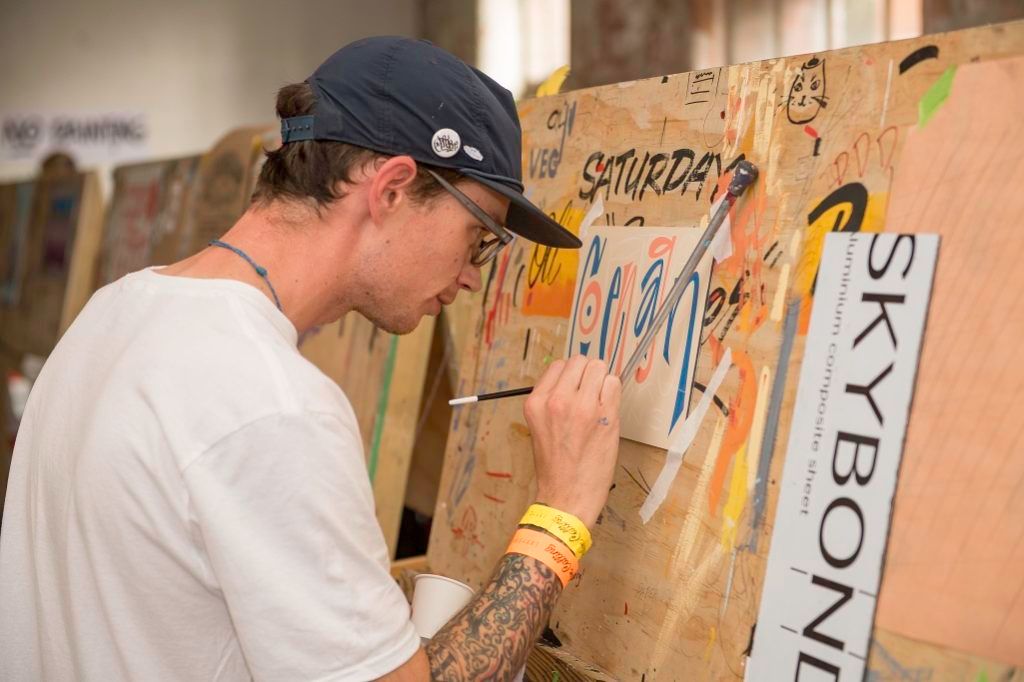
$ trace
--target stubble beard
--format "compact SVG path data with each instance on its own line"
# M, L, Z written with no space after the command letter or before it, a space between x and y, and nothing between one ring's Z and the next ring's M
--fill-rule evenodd
M417 327L422 316L414 314L408 311L404 311L394 305L383 301L381 297L374 295L368 291L365 304L357 307L356 310L379 329L388 333L398 335L410 334Z

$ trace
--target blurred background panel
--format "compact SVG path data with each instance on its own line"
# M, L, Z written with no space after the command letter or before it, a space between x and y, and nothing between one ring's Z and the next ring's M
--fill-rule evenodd
M205 150L230 128L274 120L274 93L284 84L304 79L324 58L349 41L375 34L419 35L421 3L414 0L375 0L371 2L319 0L285 3L268 0L88 0L46 0L39 2L3 1L0 22L0 114L97 113L123 111L141 116L147 141L131 158L77 159L81 164L107 166L114 162L173 157ZM18 159L7 153L0 167L0 178L18 177L34 173L39 154Z

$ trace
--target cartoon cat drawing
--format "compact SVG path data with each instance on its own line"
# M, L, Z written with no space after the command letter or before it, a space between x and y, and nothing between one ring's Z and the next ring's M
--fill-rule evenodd
M803 124L811 122L827 104L827 97L825 93L826 79L824 59L813 57L802 65L791 86L787 100L787 117L790 122L796 124Z

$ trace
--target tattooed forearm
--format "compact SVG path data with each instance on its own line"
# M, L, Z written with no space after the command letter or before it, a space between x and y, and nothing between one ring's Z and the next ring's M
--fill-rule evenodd
M562 589L559 579L551 569L535 559L516 554L508 554L501 559L494 577L481 593L435 636L426 647L433 679L441 681L490 680L508 680L524 666L528 653L540 634Z

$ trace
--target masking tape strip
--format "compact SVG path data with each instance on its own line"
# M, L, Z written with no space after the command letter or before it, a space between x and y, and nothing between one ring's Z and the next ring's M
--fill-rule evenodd
M578 235L582 238L594 222L603 215L604 211L602 197L598 196L597 200L594 202L581 221Z
M665 462L661 470L640 510L640 515L645 525L664 501L681 465L684 454L692 443L715 394L731 366L731 349L727 348L720 362L716 368L699 402L683 423L675 440L668 450Z

